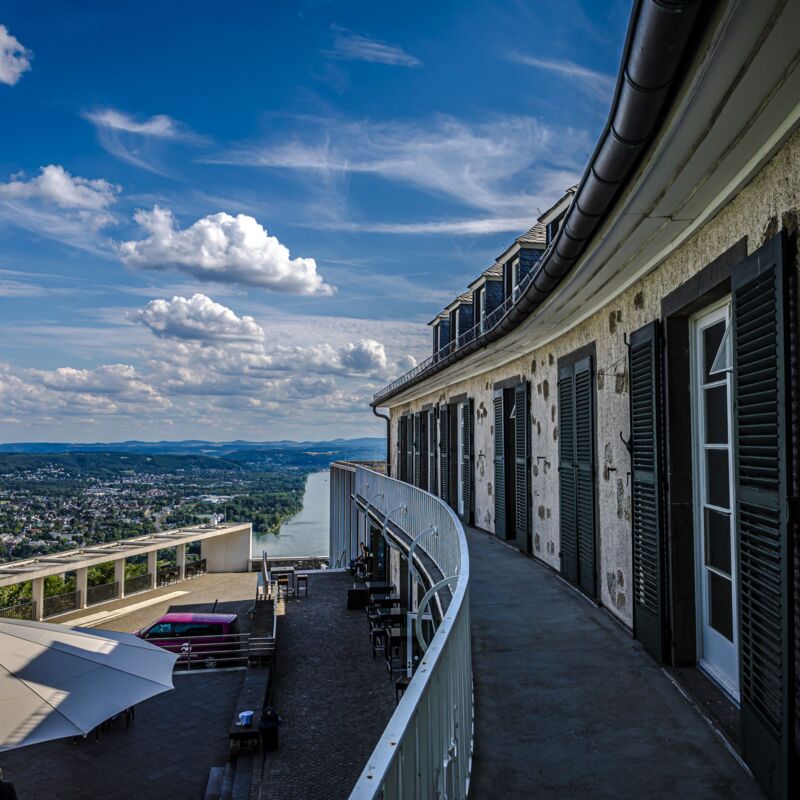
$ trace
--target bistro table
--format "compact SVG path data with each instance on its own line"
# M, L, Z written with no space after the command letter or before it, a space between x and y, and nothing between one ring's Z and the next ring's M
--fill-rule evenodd
M376 597L372 596L371 605L382 608L390 608L394 606L399 606L401 601L399 597L386 596L380 597Z
M366 581L366 588L371 592L384 591L393 590L393 585L391 582L383 581Z
M400 627L405 623L408 611L408 608L376 608L376 614L377 618L384 626L395 627Z
M295 568L287 566L276 566L269 569L271 579L277 582L278 576L287 576L291 594L295 594Z

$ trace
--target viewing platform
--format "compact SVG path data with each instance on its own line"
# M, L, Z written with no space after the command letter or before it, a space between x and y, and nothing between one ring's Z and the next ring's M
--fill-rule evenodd
M250 571L252 523L223 523L182 528L13 562L0 563L0 588L31 582L30 600L11 607L0 608L0 616L38 621L153 589L164 583L176 583L200 573L245 572ZM62 595L45 597L45 578L52 576L62 576L70 572L75 572L75 590ZM88 586L88 572L89 568L110 563L114 564L114 581L100 587ZM125 574L126 559L137 556L146 556L146 569L144 573L131 576ZM158 552L175 549L175 565L161 572L158 567ZM200 543L200 558L195 562L187 559L187 546Z

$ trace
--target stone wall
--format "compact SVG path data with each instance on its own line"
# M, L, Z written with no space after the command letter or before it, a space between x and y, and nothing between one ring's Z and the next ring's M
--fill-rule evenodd
M796 234L800 215L800 132L796 132L740 194L658 267L613 300L606 307L547 346L473 378L455 383L444 392L426 393L424 383L417 386L418 396L414 401L392 407L392 447L396 447L397 420L402 413L419 411L424 404L446 402L449 397L465 393L475 400L475 454L476 526L494 532L493 483L493 384L518 374L531 381L531 446L534 556L559 569L557 359L593 342L596 349L596 443L599 550L599 591L602 604L627 625L632 626L631 579L631 508L630 459L621 438L629 438L629 409L626 336L660 315L661 299L745 236L750 254L781 228Z

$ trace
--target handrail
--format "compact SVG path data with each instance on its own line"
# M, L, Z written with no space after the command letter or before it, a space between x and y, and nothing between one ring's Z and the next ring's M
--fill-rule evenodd
M514 292L503 300L504 301L469 329L458 336L456 340L449 342L423 361L419 363L389 384L374 394L372 406L377 406L386 398L427 371L430 367L443 361L448 357L459 352L469 345L485 337L501 323L514 306L520 303L528 287L534 280L538 272L538 267L545 263L555 245L555 239L548 246L516 287Z
M373 502L373 511L385 520L397 506L406 506L402 527L394 518L392 524L403 529L414 542L417 553L422 552L435 566L451 589L451 599L439 625L381 738L376 746L350 796L352 800L423 798L433 797L464 800L468 792L471 766L473 719L472 671L469 604L469 557L463 528L453 511L438 498L419 488L358 466L356 473L354 493L359 500L366 502L366 487L381 486L383 497L380 503ZM421 537L434 525L438 535Z

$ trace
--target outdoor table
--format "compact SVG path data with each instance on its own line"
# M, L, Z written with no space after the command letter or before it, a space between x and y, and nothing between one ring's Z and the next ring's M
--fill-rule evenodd
M288 576L291 593L294 594L295 586L295 568L293 567L276 566L270 569L270 575L273 580L277 580L278 575L284 575Z
M388 587L379 587L371 588L367 587L367 590L371 596L389 596L394 594L394 587L390 586Z
M382 608L389 608L400 605L400 597L373 597L371 605Z
M408 610L403 608L377 608L377 618L383 623L390 626L402 626L405 622Z
M379 590L388 590L393 589L393 585L391 582L383 581L366 581L366 588L371 592Z

